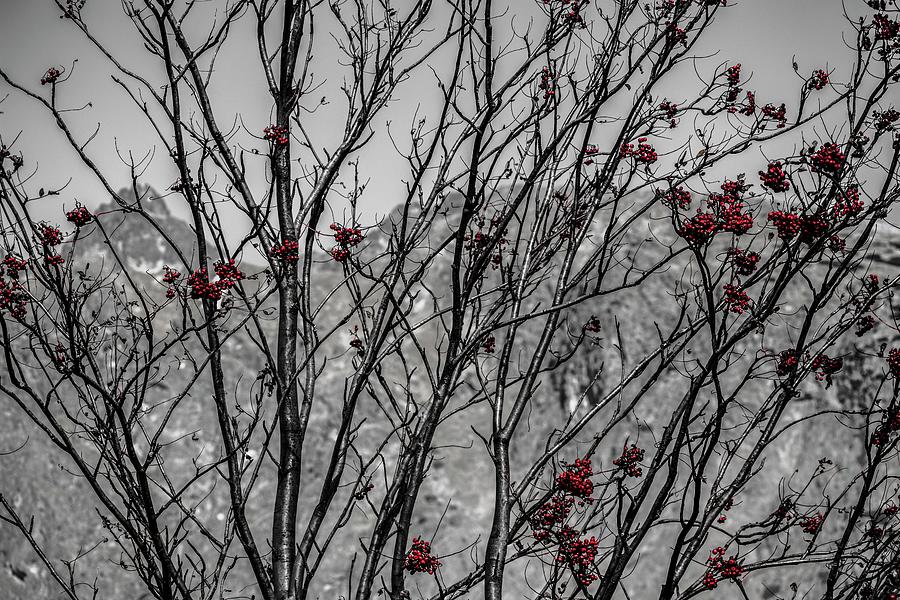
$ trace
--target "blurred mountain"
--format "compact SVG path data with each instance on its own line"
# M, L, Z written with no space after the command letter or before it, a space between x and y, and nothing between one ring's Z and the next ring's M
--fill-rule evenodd
M596 297L566 312L562 326L575 333L594 315L602 326L595 343L585 344L573 358L544 376L515 443L514 478L518 477L572 412L582 414L615 388L624 373L658 345L658 327L669 326L677 316L671 293L682 284L687 257L681 255L667 268L639 286L612 295ZM102 600L130 600L147 597L132 576L120 569L117 547L104 536L90 491L56 450L7 398L0 402L0 453L22 448L0 458L0 488L25 515L35 514L35 534L53 558L70 558L94 547L79 563L79 575L102 583ZM473 428L483 435L492 415L484 403L448 419L437 434L435 457L423 488L413 528L430 538L441 521L434 548L444 556L443 579L449 583L471 569L473 553L466 548L477 538L480 557L493 508L491 465ZM138 195L123 189L126 206L109 203L97 209L105 236L89 232L77 245L76 263L101 273L116 270L109 243L151 300L162 303L165 287L145 274L158 277L164 264L173 264L171 243L190 258L194 253L192 226L172 214L165 197L148 188ZM787 433L768 453L766 467L751 487L760 496L740 498L728 517L736 523L766 516L775 508L784 479L811 471L823 455L848 469L831 481L838 486L864 459L858 434L833 420L821 419ZM167 430L167 470L175 481L191 476L195 462L216 457L218 428L208 376L193 381L188 355L202 356L202 348L195 341L171 352L146 402L164 408L180 390L191 388ZM305 525L336 434L344 382L354 371L349 331L326 340L320 352L327 366L317 385L317 401L305 447L307 464L299 524ZM872 375L857 357L895 339L894 333L884 328L861 340L849 335L835 353L847 355L847 367L827 389L810 377L787 417L788 423L816 410L849 402L863 391ZM12 600L57 600L61 592L20 536L5 524L0 524L0 598ZM667 417L687 382L683 374L673 369L664 372L639 410L626 416L597 453L594 464L609 465L627 439L652 448L651 429ZM252 402L260 394L258 375L266 362L248 333L242 329L225 341L223 357L227 388L233 391L236 406ZM356 511L323 564L314 597L335 598L345 591L348 561L370 530L371 522ZM617 253L626 262L648 265L664 257L668 222L638 221ZM661 527L651 532L641 550L650 567L631 581L633 598L655 598L664 561L652 559L668 544L672 530ZM264 466L247 512L262 541L267 540L275 472ZM224 487L203 484L187 499L201 501L196 517L215 532L229 509ZM875 272L892 277L900 266L900 246L888 235L877 235L866 257ZM373 403L362 403L359 448L383 438L390 426ZM338 286L344 274L323 248L316 261L317 301ZM759 351L774 352L788 342L787 329L774 326L749 338L742 349L750 356ZM761 572L748 581L751 597L770 597L762 589L786 593L791 582L777 573ZM513 566L506 589L508 598L519 598L528 591L529 574ZM751 412L772 389L763 381L744 390L741 402ZM430 270L426 280L445 290L451 260L446 254ZM525 327L514 360L523 361L536 344L539 331ZM175 302L164 309L157 319L175 328L181 316ZM802 305L803 291L796 289L785 300L785 314ZM263 335L273 335L274 316L264 310L259 317ZM405 393L427 397L431 391L422 376ZM384 369L387 382L401 381L403 365L391 364ZM249 574L239 569L232 574L232 590L251 583ZM587 446L596 430L588 430L562 459ZM373 229L366 242L383 249L386 237ZM430 317L431 303L416 303L413 317ZM820 576L822 567L803 567L805 584ZM398 226L403 216L399 209L388 216L384 227ZM545 289L537 289L533 306L551 301ZM342 288L332 303L349 306L352 300ZM159 412L147 415L148 428L160 423ZM154 227L133 209L146 211L160 227ZM336 315L325 314L325 325L335 325ZM398 448L389 445L385 454L392 457ZM371 497L376 506L380 500L376 488Z
M111 200L95 209L106 236L94 234L89 229L86 236L76 244L80 260L89 265L94 257L111 260L108 244L111 244L128 269L138 273L160 273L164 264L174 264L172 247L173 243L188 259L195 254L195 238L192 227L188 223L172 214L168 205L170 195L161 195L150 186L137 191L132 188L123 188L117 193L124 201L124 206Z

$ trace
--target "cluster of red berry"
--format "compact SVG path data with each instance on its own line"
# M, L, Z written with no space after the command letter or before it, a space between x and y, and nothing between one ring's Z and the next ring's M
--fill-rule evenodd
M642 137L637 139L637 147L632 143L623 143L620 149L620 158L627 158L632 157L639 163L648 165L654 163L658 160L658 155L653 146L647 143L647 137Z
M286 263L296 263L299 259L299 243L295 240L282 240L281 244L270 249L269 254L273 259Z
M751 91L746 92L745 100L739 111L741 115L750 116L755 115L756 109L756 98L755 93ZM738 107L734 106L729 107L729 112L737 112Z
M776 367L776 374L779 376L785 376L795 371L799 364L799 357L796 351L792 349L784 350L779 353L778 360Z
M792 516L794 507L794 503L792 499L786 498L780 502L778 507L772 514L776 522L779 523Z
M689 207L692 200L692 193L680 186L665 192L659 189L656 190L656 198L661 200L667 206L673 209L685 209Z
M736 579L745 573L743 568L738 561L737 556L732 556L725 559L725 549L721 547L716 547L711 551L707 561L708 569L705 574L702 582L706 589L715 589L719 581L727 579Z
M334 246L330 252L331 257L337 262L342 262L346 261L350 257L350 253L349 249L343 248L339 246Z
M777 161L769 163L766 171L759 171L759 175L763 186L768 188L777 193L787 191L790 187L790 183L787 179L787 173L783 170L781 161Z
M864 286L868 291L873 292L877 291L880 285L880 280L879 276L875 273L870 273L867 277L864 282Z
M598 578L594 564L598 548L598 541L595 537L580 539L577 531L565 526L559 533L559 547L556 557L556 561L567 565L571 570L576 580L583 586L588 586Z
M644 450L633 444L630 447L626 445L623 449L622 454L611 462L623 471L627 477L641 477L643 473L642 469L639 464L644 459Z
M334 237L337 245L333 247L330 253L333 259L339 262L345 261L350 255L350 249L363 241L363 235L361 229L354 227L345 227L336 223L331 223L330 228L334 233Z
M572 463L563 463L564 469L555 479L555 495L536 510L529 520L536 540L556 545L556 560L568 566L576 580L582 585L587 586L597 579L595 561L597 552L598 542L595 537L581 539L577 530L565 524L576 505L582 506L593 502L592 494L594 489L594 484L590 479L593 475L591 460L587 458L578 458Z
M593 144L589 144L584 147L584 153L585 159L583 164L588 166L594 163L593 157L599 154L599 147Z
M42 85L51 84L56 82L62 74L61 70L54 67L50 67L45 73L40 81Z
M836 144L829 142L822 146L809 157L810 162L814 171L830 176L838 176L844 167L846 156Z
M57 254L48 254L43 257L45 262L48 266L57 266L63 264L65 261L61 255Z
M674 128L677 126L677 122L675 118L678 113L679 107L678 105L667 100L665 100L659 105L659 109L663 112L665 119L669 120L669 124L670 128Z
M204 267L190 274L187 280L187 284L190 288L190 294L192 299L200 299L217 300L221 298L221 291L217 285L209 281L208 270Z
M822 69L816 69L812 74L808 84L810 88L819 91L825 88L830 82L829 73Z
M175 284L181 276L181 273L167 265L164 265L163 270L164 271L162 279L164 283L170 284Z
M831 208L831 219L836 223L829 223L826 219L826 209L820 209L816 214L801 214L791 211L776 210L768 213L768 220L776 229L779 237L787 242L797 237L803 243L810 245L814 244L824 237L829 236L829 247L835 251L843 251L846 242L833 234L828 234L832 224L837 225L841 219L859 214L864 209L864 204L859 195L859 190L857 186L852 186L844 193L839 194Z
M804 243L811 245L823 237L827 233L829 225L824 219L816 215L805 215L800 217L800 227L799 240Z
M748 232L753 224L753 215L749 212L744 212L745 205L741 197L742 193L746 189L742 182L736 182L728 180L722 186L723 194L712 193L708 199L708 204L718 216L718 228L723 231L732 233L736 235L742 235Z
M855 336L859 337L862 336L876 327L877 323L877 319L871 314L867 314L860 317L856 322Z
M829 236L828 241L828 246L830 250L836 253L841 253L845 251L846 247L846 241L835 234Z
M786 107L784 103L776 106L770 102L762 107L761 112L764 117L777 123L777 128L784 128L787 122L786 111Z
M895 410L886 414L884 421L878 425L872 435L872 444L877 446L886 444L889 440L891 434L900 431L900 412ZM900 378L900 348L891 348L886 359L889 372L895 378Z
M54 247L62 243L63 235L61 231L58 227L47 224L42 224L39 229L38 234L39 241L44 250L44 260L47 265L56 266L63 264L65 262L62 256L54 251Z
M236 267L234 259L231 259L227 262L217 262L214 267L218 280L210 283L207 267L204 267L194 272L188 277L187 284L190 289L190 298L195 299L220 300L223 292L233 287L244 278L244 274Z
M238 284L236 283L244 278L244 274L236 267L234 258L226 262L219 262L215 263L214 268L216 274L219 278L218 284L224 289L228 289Z
M565 522L575 504L575 499L571 496L563 494L557 494L557 495L539 507L530 520L535 539L541 541L549 539L555 529Z
M900 34L900 21L892 20L886 13L879 13L873 16L873 27L876 40L890 40L896 37Z
M792 212L785 212L780 210L772 211L768 215L768 220L776 227L779 237L785 240L791 240L800 232L800 216Z
M740 94L741 88L739 87L741 74L741 64L738 63L726 69L725 73L728 90L726 94L726 101L730 104L735 102Z
M562 492L577 498L586 499L590 497L594 489L594 484L590 479L593 475L591 460L587 458L582 459L578 458L574 463L564 465L566 468L556 477L556 487Z
M740 235L746 234L753 225L753 216L751 212L745 210L745 206L742 196L747 187L743 180L726 180L721 187L722 193L710 193L707 204L712 208L712 212L702 212L699 208L694 217L685 220L677 232L691 245L701 246L709 242L717 232L722 231Z
M538 89L542 91L545 99L548 99L555 95L556 88L554 75L548 66L544 66L541 71L540 77L540 81L538 84Z
M481 250L487 247L490 243L490 236L479 230L472 234L467 234L464 239L465 243L464 247L469 250Z
M601 322L599 318L592 315L583 327L584 331L591 333L599 333L601 330Z
M887 444L891 435L900 431L900 412L896 409L887 413L883 422L878 425L872 435L872 444L877 446Z
M11 271L9 280L5 279L0 275L0 310L8 310L11 316L16 319L20 319L24 317L26 313L26 307L29 296L27 292L18 280L18 271Z
M11 278L18 279L19 273L27 268L27 261L13 255L7 255L0 266L0 276L4 275L4 270Z
M758 253L751 251L735 247L730 249L728 255L731 260L737 275L742 276L749 276L754 272L761 257Z
M47 224L42 224L39 230L39 237L41 245L45 247L52 247L58 245L62 242L63 236L62 232L58 227Z
M565 11L562 15L562 19L563 23L570 27L578 27L585 28L586 24L583 17L580 13L581 4L578 0L574 0L570 3L570 8ZM564 3L569 3L565 0L564 0Z
M830 386L832 382L832 376L838 372L843 368L843 358L839 357L830 357L825 354L818 354L812 359L811 368L816 374L817 381L826 381L826 387Z
M361 500L367 497L368 493L372 491L375 487L373 483L369 483L364 486L358 491L354 495L355 500Z
M751 212L743 212L744 205L728 196L715 196L719 203L719 228L723 231L733 233L736 235L742 235L748 232L753 226L753 217Z
M93 216L88 209L79 205L66 213L66 217L69 222L80 228L88 224L93 220Z
M353 328L354 329L350 330L351 335L351 339L348 345L359 353L362 353L364 350L364 343L362 339L358 336L359 330L359 326L355 324Z
M889 370L892 375L896 378L900 378L900 348L892 348L889 352L887 361Z
M838 218L849 216L854 216L860 213L864 208L864 203L860 198L859 188L855 185L850 185L846 191L840 194L833 204L833 212L835 217Z
M725 284L723 287L723 301L727 311L737 314L742 314L750 309L750 299L746 291L740 289L736 286L732 284Z
M726 512L733 508L733 498L728 498L724 504L722 508L724 512ZM717 518L717 522L721 524L726 522L727 518L725 514L722 514Z
M166 293L166 297L170 298L174 298L176 294L175 286L180 278L182 273L164 264L163 271L162 281L168 285Z
M687 47L687 32L676 24L672 22L666 21L666 34L670 44L673 45L681 44L682 46Z
M432 576L441 564L437 557L431 554L431 543L416 537L413 540L411 549L407 552L404 563L404 569L411 573L428 573Z
M696 215L683 221L677 233L691 245L696 246L703 246L711 240L720 227L718 221L713 213L703 212L698 210Z
M880 132L892 130L894 125L900 117L900 112L899 112L893 108L879 112L877 111L873 112L873 125L876 130Z
M676 0L661 0L656 4L657 11L661 14L665 15L672 11L676 6Z
M50 358L58 370L65 372L68 358L65 348L61 342L57 342L54 346Z
M815 534L820 530L824 520L824 515L821 513L816 513L818 514L806 517L800 520L799 524L804 532L810 534Z
M564 469L555 479L555 497L541 505L530 519L530 523L536 540L548 540L554 533L558 534L558 528L565 522L576 502L580 505L589 504L594 500L591 496L595 487L590 479L593 475L591 460L587 458L578 458L572 464L563 463Z
M491 218L488 225L486 221L482 216L478 218L476 224L478 228L473 234L467 234L464 238L465 242L464 247L474 253L479 253L490 246L493 238L494 233L498 230L500 222L496 216ZM508 239L501 236L497 243L495 250L491 257L492 268L496 269L502 264L503 247L508 243ZM596 147L588 146L588 149ZM486 232L483 228L487 227ZM502 231L505 235L506 230Z
M721 188L724 196L734 200L740 199L741 195L747 190L749 186L745 184L741 176L736 180L726 179Z
M288 130L286 128L274 125L271 125L263 129L264 137L265 139L270 141L277 145L287 145L289 142Z
M743 568L738 562L736 557L732 556L727 559L722 560L719 569L722 578L736 578L743 574Z
M19 319L25 316L28 294L19 281L20 273L26 269L27 261L13 255L7 255L0 265L0 310L8 310L13 318ZM8 276L8 280L3 277Z

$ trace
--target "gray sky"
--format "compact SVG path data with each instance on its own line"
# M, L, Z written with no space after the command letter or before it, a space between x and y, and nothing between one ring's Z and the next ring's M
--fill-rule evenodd
M140 157L153 149L153 140L126 94L110 81L111 67L67 20L60 19L52 0L0 0L0 63L15 79L46 95L48 88L42 89L38 81L49 65L62 65L70 69L73 59L78 59L73 78L61 91L61 103L73 108L91 103L90 109L68 115L80 139L86 139L100 122L103 128L87 150L109 174L115 187L129 183L129 170L116 157L116 151ZM760 101L793 101L799 83L791 67L792 56L796 54L802 75L824 66L837 69L836 80L846 73L850 56L840 38L847 28L839 0L728 0L733 6L723 12L698 52L718 55L707 64L710 70L721 61L742 62L745 75L754 74L749 87L757 90ZM6 142L22 131L17 147L25 153L27 166L40 166L38 185L49 188L73 181L60 198L68 207L76 198L91 207L106 198L100 186L80 167L50 119L31 101L0 84L0 95L11 94L0 107L0 133ZM218 61L213 96L217 116L224 129L239 118L255 134L269 122L269 105L250 28L237 28ZM126 64L138 70L149 70L159 82L159 68L141 47L141 41L116 0L88 0L84 15L96 36L112 47ZM361 160L360 171L371 179L367 208L374 213L382 213L396 204L405 172L385 136L380 137ZM380 116L380 124L392 119L398 132L407 132L409 118L423 97L419 90L399 94L399 100ZM162 191L176 179L169 160L159 153L142 179ZM326 146L339 122L326 114L308 119L311 130ZM693 79L685 84L685 95L697 88ZM225 6L223 0L211 0L207 7ZM788 88L792 97L782 97Z

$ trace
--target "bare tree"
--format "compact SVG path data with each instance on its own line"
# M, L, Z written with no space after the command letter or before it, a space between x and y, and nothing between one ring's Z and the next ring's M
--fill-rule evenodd
M31 99L56 124L87 177L103 186L112 203L83 206L17 149L17 132L4 131L0 176L4 257L0 301L3 349L2 393L56 449L67 470L86 485L123 574L158 599L388 597L688 598L728 586L730 597L896 598L900 585L897 511L900 350L892 349L894 280L870 273L871 253L898 199L899 113L889 104L900 76L900 26L893 1L848 7L842 77L814 65L783 98L757 98L738 62L701 57L697 49L727 6L725 0L546 0L542 2L305 0L121 0L153 68L137 69L109 48L90 26L107 9L81 1L55 1L62 15L115 71L109 86L132 100L134 115L154 133L158 157L178 173L160 194L142 181L149 159L126 159L131 187L116 191L114 170L73 127L80 113L66 98L80 71L57 66L31 81L18 81L0 64L4 86ZM110 597L83 565L99 550L88 540L77 557L48 555L31 513L1 489L2 518L28 544L69 599ZM215 81L251 77L216 59L230 43L255 49L271 112L223 124L212 89ZM403 158L405 171L376 176L404 183L398 209L377 221L365 210L367 161L389 151ZM844 462L806 454L778 461L787 440L822 425L853 448ZM126 229L151 239L166 263L142 269L129 259ZM398 98L418 98L408 129L398 136L383 115ZM449 455L469 469L443 488L433 483ZM323 141L311 124L339 106L343 118ZM453 493L488 497L491 509L481 518ZM180 229L160 206L187 207L191 221ZM328 591L320 581L336 572L345 589ZM66 225L40 220L48 205ZM825 401L855 375L847 395ZM222 501L221 520L204 509Z

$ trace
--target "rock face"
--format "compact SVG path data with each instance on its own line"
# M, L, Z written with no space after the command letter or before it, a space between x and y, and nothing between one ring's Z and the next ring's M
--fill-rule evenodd
M80 264L101 268L94 260L110 260L110 243L129 271L159 275L164 264L175 263L171 243L177 245L190 259L195 248L193 231L191 225L173 215L168 205L170 196L161 195L151 188L141 190L123 189L118 194L131 206L135 207L135 211L128 211L112 202L99 206L96 210L106 236L91 232L76 244Z
M643 284L625 292L590 300L566 312L563 326L577 333L592 316L600 320L600 332L570 360L545 375L514 444L514 480L542 451L547 439L573 415L580 415L602 401L637 362L658 345L658 328L678 317L671 293L683 284L686 261L680 259ZM149 598L132 575L120 568L118 547L105 537L91 492L83 480L69 473L73 467L7 397L0 400L0 452L22 448L0 458L0 491L25 515L35 514L34 535L53 559L68 559L90 550L78 563L81 578L99 581L103 600ZM447 420L438 433L435 452L413 521L413 531L435 541L435 551L443 556L443 579L450 583L471 569L473 556L481 557L493 509L493 470L477 434L489 434L490 408L484 403ZM170 214L164 201L150 192L143 206L163 227L154 230L138 215L121 213L112 205L100 209L102 225L110 241L93 234L80 243L75 261L99 272L113 269L109 243L148 297L160 300L165 288L158 280L163 265L172 262L166 235L186 253L193 247L191 226ZM768 452L766 466L751 486L758 497L742 496L727 517L736 523L765 518L777 505L779 493L792 477L801 482L825 457L851 471L864 460L859 434L832 419L824 418L787 432ZM200 348L195 343L173 353L146 402L161 408L181 389L191 388L166 433L172 443L166 465L174 478L190 476L194 459L216 456L218 426L207 376L191 384L185 355ZM306 460L299 524L306 524L335 438L343 386L354 369L347 336L336 336L321 348L329 364L318 384L318 398L305 444ZM870 391L872 362L860 357L896 340L893 332L883 328L861 339L846 336L834 354L845 355L845 367L829 389L811 378L786 416L786 422L800 420L812 410L851 404ZM664 422L688 383L682 371L668 369L639 408L627 414L595 454L595 463L606 470L628 440L652 450L654 425ZM54 600L61 595L36 556L10 526L0 522L0 597L12 600ZM315 597L334 598L346 593L348 561L371 530L371 520L356 510L321 567ZM265 363L248 337L240 332L227 341L223 353L227 388L234 391L237 403L266 399L256 378ZM662 527L650 533L641 551L650 566L631 582L631 598L655 598L665 562L652 557L663 557L672 531ZM666 253L664 225L649 222L634 229L619 251L636 263L652 264ZM216 532L229 508L224 486L199 485L188 499L199 502L197 519ZM274 491L274 471L265 467L247 509L253 528L266 540ZM892 277L900 266L900 247L881 235L868 252L874 271ZM791 338L787 328L772 327L746 339L745 353L774 352ZM383 437L388 427L375 405L362 405L359 416L366 419L359 432L360 446ZM540 581L539 563L533 561L527 570L512 566L505 592L509 599L529 594L529 581ZM747 584L751 597L763 597L763 589L787 593L791 580L763 573ZM343 272L324 258L316 267L323 294L337 286ZM751 413L773 389L760 383L743 390L741 403ZM602 418L581 434L565 460L587 447L607 419ZM821 575L821 569L809 567L792 575L809 584ZM433 282L445 281L449 263L445 260L428 273ZM797 289L786 299L786 314L802 305L803 293ZM251 584L248 572L232 573L232 590ZM522 334L522 356L537 339L537 331ZM425 381L414 379L410 395L430 393ZM161 313L159 322L178 322L176 309ZM275 330L271 316L261 322L268 335ZM838 475L828 484L839 488L849 475ZM160 410L147 416L149 426L159 422ZM415 313L427 316L432 308L424 303ZM375 505L381 500L377 487L371 494ZM389 445L385 455L392 456L398 448ZM370 243L381 243L374 234Z

